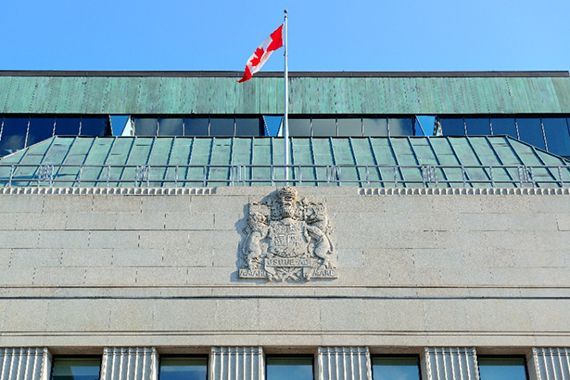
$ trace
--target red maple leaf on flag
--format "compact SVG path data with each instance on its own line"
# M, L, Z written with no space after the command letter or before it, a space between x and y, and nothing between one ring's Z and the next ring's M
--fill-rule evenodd
M254 74L259 71L264 64L269 58L273 51L283 47L283 25L280 25L275 31L270 34L269 38L266 39L261 46L258 46L247 62L242 78L237 82L241 83L251 79Z

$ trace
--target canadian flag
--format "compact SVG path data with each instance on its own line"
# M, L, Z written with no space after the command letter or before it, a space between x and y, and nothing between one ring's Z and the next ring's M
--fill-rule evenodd
M237 83L242 83L252 78L254 74L261 70L262 67L274 51L284 46L283 45L283 23L259 46L247 61L244 73L242 77Z

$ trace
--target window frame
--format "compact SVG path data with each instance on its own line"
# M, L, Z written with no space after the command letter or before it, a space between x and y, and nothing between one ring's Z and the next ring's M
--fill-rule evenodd
M305 354L264 354L264 362L265 380L268 380L267 373L268 375L268 359L271 358L311 358L312 376L312 380L317 380L318 377L316 373L316 355L313 353L309 353Z
M389 353L385 354L374 354L370 355L371 371L372 376L372 380L376 380L374 373L374 359L379 357L390 358L415 358L417 361L418 376L419 380L423 380L422 371L422 359L420 354L407 353L403 354L393 353Z
M191 359L205 359L206 365L206 380L210 378L209 368L210 370L210 355L206 354L165 354L158 356L158 369L157 380L161 380L161 368L163 359L174 359L178 358L182 359L186 358Z
M480 359L522 359L524 364L525 374L526 380L530 380L529 372L528 357L523 354L516 354L512 355L504 354L493 354L489 355L481 354L483 355L477 354L477 368L479 379L481 379L480 368L481 364L480 363Z
M60 355L56 355L52 356L51 360L51 364L49 380L53 380L54 379L54 375L55 361L58 359L99 359L99 367L98 378L102 377L101 376L101 372L103 363L103 355L89 355L91 354L85 355L68 355L62 354Z

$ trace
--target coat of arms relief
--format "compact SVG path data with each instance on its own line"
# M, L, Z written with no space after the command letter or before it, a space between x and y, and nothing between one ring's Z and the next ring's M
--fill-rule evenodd
M286 187L278 190L264 201L249 204L249 213L247 217L247 225L244 230L245 237L240 248L241 264L238 277L246 279L266 279L272 281L307 281L313 279L337 279L336 264L336 253L330 237L331 230L325 204L321 202L312 202L304 198L299 197L296 188Z

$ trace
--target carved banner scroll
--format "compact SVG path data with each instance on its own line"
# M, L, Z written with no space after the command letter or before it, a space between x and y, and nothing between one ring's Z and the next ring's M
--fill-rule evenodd
M241 266L239 270L239 277L245 279L266 279L272 281L306 281L314 279L337 279L336 264L336 253L330 237L331 228L329 222L325 204L321 202L312 202L304 198L299 198L296 189L291 187L286 187L278 190L262 202L250 203L247 219L247 225L244 230L245 237L240 249L241 260Z

